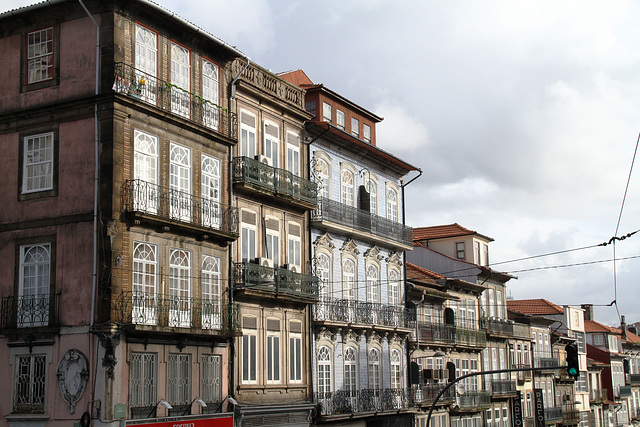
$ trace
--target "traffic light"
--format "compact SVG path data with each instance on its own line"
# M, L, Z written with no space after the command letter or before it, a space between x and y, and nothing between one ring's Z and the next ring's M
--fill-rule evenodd
M566 367L568 375L576 379L579 377L579 361L577 349L577 345L573 343L566 345L565 349L566 353L566 359L567 367Z

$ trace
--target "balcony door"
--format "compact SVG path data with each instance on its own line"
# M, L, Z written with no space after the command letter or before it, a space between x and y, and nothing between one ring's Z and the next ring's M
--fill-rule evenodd
M144 79L145 83L145 88L142 92L142 99L147 102L155 104L157 97L156 93L157 89L156 75L157 71L157 34L154 32L140 25L136 25L136 44L135 48L136 78L136 83Z
M30 327L45 326L49 324L49 316L51 300L50 295L50 277L51 255L51 247L50 243L36 245L22 246L20 250L21 261L17 309L17 327Z
M157 280L157 246L141 242L134 243L133 258L132 289L132 323L136 324L153 325L157 325L158 307Z
M173 113L186 118L190 118L190 102L191 98L190 93L190 55L189 50L175 43L172 43L171 58L171 82L173 86L171 89L171 109Z
M221 303L222 292L221 294L221 283L220 258L209 256L203 256L202 275L202 329L219 329L222 327Z
M159 207L158 168L158 137L136 130L134 133L134 175L135 183L133 191L134 210L155 214L158 212Z
M172 249L170 257L170 267L169 290L170 303L169 312L169 326L174 327L191 327L191 253L183 250Z
M220 189L220 161L212 157L202 154L201 175L202 215L202 225L218 229L220 228L221 222Z
M219 125L219 76L219 66L205 59L203 59L203 98L206 101L203 106L203 124L212 129L217 130Z
M171 142L170 155L170 204L171 218L186 222L191 222L193 204L191 190L191 175L192 171L191 150L188 148Z

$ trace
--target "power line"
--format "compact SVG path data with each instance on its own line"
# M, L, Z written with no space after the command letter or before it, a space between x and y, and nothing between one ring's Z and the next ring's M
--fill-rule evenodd
M610 259L593 261L588 262L568 264L549 266L538 267L534 268L526 269L511 271L508 273L515 273L533 271L549 269L563 268L595 264L616 261L615 257ZM640 258L640 254L636 256L634 256L619 258L617 260L624 260Z

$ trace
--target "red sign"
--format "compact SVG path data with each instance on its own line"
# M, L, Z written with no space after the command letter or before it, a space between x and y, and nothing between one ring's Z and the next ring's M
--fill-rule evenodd
M149 423L137 424L131 423L127 423L128 426L143 427L233 427L233 416L227 416L225 417L189 419L191 418L168 421L164 421Z

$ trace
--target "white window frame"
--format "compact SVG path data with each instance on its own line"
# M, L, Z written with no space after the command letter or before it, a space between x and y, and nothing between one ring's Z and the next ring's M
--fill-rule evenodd
M136 183L134 187L134 210L142 211L153 214L157 214L159 207L158 167L159 145L158 137L136 129L134 132L134 179Z
M402 361L401 352L397 349L392 349L390 356L391 380L391 389L402 389L402 378L401 359Z
M368 264L366 268L367 292L367 302L372 303L380 303L381 292L380 291L380 269L378 265L372 264Z
M369 125L365 124L363 124L363 140L369 143L371 143L371 128Z
M281 383L281 335L280 331L267 330L266 333L265 349L266 381L267 384L276 384Z
M279 168L279 158L280 136L280 129L277 123L267 120L265 120L263 124L263 153L265 157L269 159L270 165L275 168Z
M349 168L342 168L341 173L341 203L352 207L356 207L355 190L355 182L356 184L355 172Z
M147 411L149 407L156 405L158 356L156 353L140 352L132 352L130 362L130 409L139 408L141 413Z
M378 182L374 179L370 178L366 180L366 189L369 194L370 209L370 213L374 215L378 215Z
M300 230L302 230L301 225L297 223L293 222L289 222L288 225L289 232L288 235L288 245L287 260L289 265L296 267L296 271L299 273L301 272L302 258L302 245L301 236L297 236L291 232L292 225L299 227Z
M136 324L153 325L157 325L158 309L158 262L159 258L157 245L146 242L135 241L133 245L132 290L132 323Z
M252 262L256 258L257 244L257 225L254 223L241 222L241 234L240 238L241 250L241 260L244 262ZM252 215L257 219L257 215L254 211L242 209L241 214L241 218L244 212L250 213Z
M360 120L353 117L351 119L351 134L357 138L360 138Z
M377 390L381 389L381 363L381 355L380 351L376 348L371 348L368 352L367 362L368 364L368 371L369 388Z
M332 385L332 369L333 365L332 360L332 352L330 348L326 346L321 346L318 350L318 357L317 355L318 363L318 392L320 395L320 399L327 399L333 388Z
M20 258L18 292L18 296L21 302L18 306L17 317L17 327L30 327L47 326L49 322L49 314L52 301L50 297L51 293L52 273L51 269L53 260L52 245L50 241L34 244L20 246Z
M291 172L294 176L299 177L300 175L300 139L299 135L290 131L286 131L287 150L286 167L287 171Z
M345 130L345 112L339 109L336 109L336 127L342 130Z
M315 175L317 181L318 187L318 197L323 198L330 198L330 178L331 170L330 165L328 161L322 158L317 158L315 169L316 174Z
M188 119L190 118L191 93L191 53L189 49L175 42L171 42L171 82L175 87L171 86L171 109L173 113Z
M400 273L397 269L388 267L388 300L389 306L394 307L399 307L401 303L400 290Z
M241 367L241 380L242 384L257 384L258 360L257 342L258 338L256 329L247 328L243 326L241 344L242 344L241 349L242 362ZM258 319L253 316L247 316L243 317L243 323L244 323L244 319L249 317L254 318L258 321Z
M215 63L203 57L202 76L202 83L203 91L202 98L206 101L203 106L203 124L209 128L217 130L219 126L219 116L220 112L219 103L219 66Z
M342 278L343 284L342 295L343 299L352 301L357 299L356 285L355 281L356 275L356 265L355 261L349 258L343 260L342 265Z
M302 339L302 334L296 332L289 332L289 383L294 384L302 384L303 366ZM290 322L290 330L294 329L291 326L294 322L300 325L300 330L302 330L302 322L294 321Z
M394 187L388 187L387 190L386 205L387 203L387 219L393 222L398 223L398 210L399 206L398 199L398 190Z
M191 400L191 354L187 353L169 353L167 367L167 400L174 406L181 406L188 405Z
M456 242L455 244L456 258L457 259L465 259L465 242Z
M27 66L27 83L30 84L53 79L55 76L54 60L55 46L55 36L53 27L46 28L27 33L27 56L26 60Z
M221 261L219 257L204 255L202 260L201 281L202 309L202 329L222 329L222 296L221 273Z
M264 255L265 258L270 259L273 263L274 267L280 266L280 221L275 217L267 216L265 219L264 225L265 231L264 235L265 239L265 244L266 252ZM272 221L277 223L277 229L274 229L267 227L267 221Z
M220 160L210 155L201 154L201 196L203 200L202 205L202 225L219 229L222 223L221 218L222 214L221 210L220 199L221 191L220 187L221 177L221 164Z
M239 114L240 118L240 156L244 156L254 160L257 153L257 139L256 126L257 120L256 115L246 110L241 109ZM249 125L249 121L252 121L253 125Z
M330 123L332 122L332 105L325 102L323 102L323 120Z
M53 132L24 136L23 157L23 168L22 193L25 194L51 190L54 188L55 149L54 134Z
M139 24L136 24L135 49L135 60L136 72L135 81L137 82L144 78L146 87L143 93L143 100L152 104L156 102L156 92L157 86L155 78L157 75L157 59L158 53L157 49L158 43L157 41L158 37L157 33Z
M316 275L320 278L319 299L322 301L329 301L332 297L332 283L331 279L332 273L332 258L329 254L322 252L317 254Z
M192 255L190 251L172 248L170 251L169 264L169 297L170 301L169 318L169 324L173 327L192 327L191 316L192 272Z
M191 222L193 216L192 212L193 208L192 199L192 169L191 148L172 142L170 144L170 212L171 218L186 222Z

